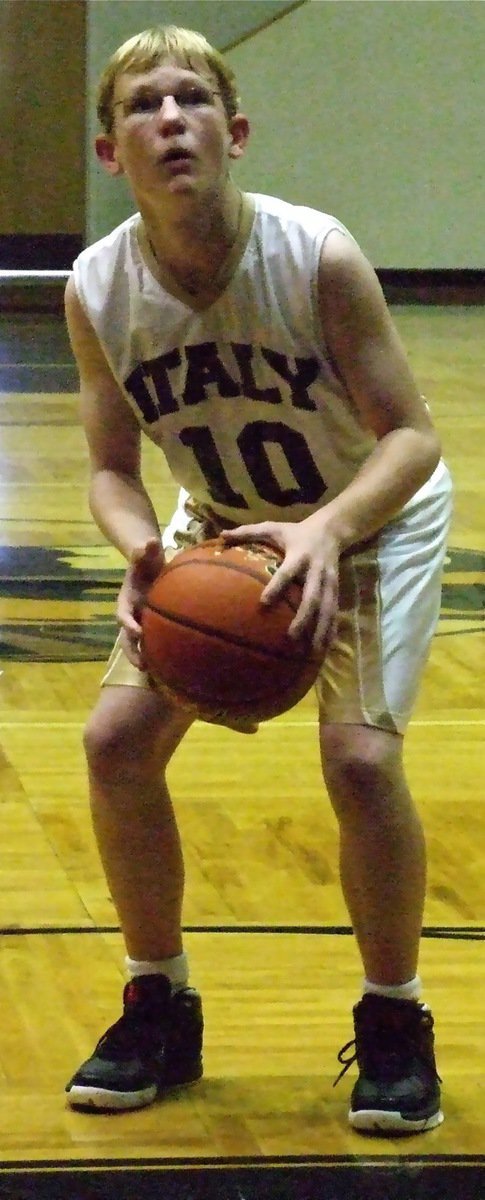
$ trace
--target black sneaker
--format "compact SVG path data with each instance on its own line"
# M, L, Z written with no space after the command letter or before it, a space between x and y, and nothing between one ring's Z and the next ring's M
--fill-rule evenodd
M197 991L187 987L173 993L168 979L161 975L147 975L136 978L124 987L124 1014L100 1039L92 1056L82 1064L67 1086L68 1102L73 1107L112 1111L144 1107L153 1102L160 1091L197 1081L202 1075L202 1045L203 1023L201 1001Z
M415 1001L391 999L367 993L354 1008L355 1040L343 1047L338 1056L343 1068L339 1080L355 1060L359 1066L359 1078L352 1092L349 1119L352 1128L369 1133L394 1134L423 1132L439 1125L443 1120L440 1104L440 1080L437 1073L434 1052L433 1018L427 1007ZM353 1048L355 1052L345 1059L345 1053Z

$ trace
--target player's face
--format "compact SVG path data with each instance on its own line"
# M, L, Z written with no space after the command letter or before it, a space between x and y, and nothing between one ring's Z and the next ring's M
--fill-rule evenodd
M198 73L189 68L167 63L141 74L123 73L116 80L114 99L114 127L112 140L113 173L124 172L136 192L164 188L172 195L202 192L227 178L229 158L237 157L238 119L228 120L216 81L209 73Z

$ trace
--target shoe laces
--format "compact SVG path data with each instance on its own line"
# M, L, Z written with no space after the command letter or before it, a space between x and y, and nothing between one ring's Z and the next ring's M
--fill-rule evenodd
M429 1070L441 1081L436 1071L431 1039L434 1022L431 1013L422 1005L414 1001L393 1001L374 996L364 998L354 1008L355 1036L342 1047L337 1056L342 1069L333 1084L334 1088L355 1062L371 1077L391 1080L400 1078L409 1068L410 1059L420 1058Z
M170 988L141 984L136 980L132 980L125 986L123 998L124 1008L122 1015L105 1033L100 1039L97 1049L116 1054L140 1051L146 1045L153 1048L154 1027L162 1036L168 1021L168 1002L170 998ZM157 978L158 986L161 981Z
M342 1065L342 1069L335 1080L334 1079L333 1087L337 1086L337 1085L353 1064L357 1059L356 1043L355 1039L352 1039L343 1046L338 1053L337 1058L338 1062ZM354 1052L349 1057L345 1058L345 1054L354 1047Z

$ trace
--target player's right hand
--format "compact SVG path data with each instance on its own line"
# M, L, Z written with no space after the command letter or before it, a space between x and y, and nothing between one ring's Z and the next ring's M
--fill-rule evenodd
M149 539L145 544L135 549L131 556L120 591L117 604L117 620L121 628L121 636L123 648L130 662L140 670L144 669L142 652L140 646L141 630L141 615L147 592L164 565L164 555L162 545L159 539L154 537Z

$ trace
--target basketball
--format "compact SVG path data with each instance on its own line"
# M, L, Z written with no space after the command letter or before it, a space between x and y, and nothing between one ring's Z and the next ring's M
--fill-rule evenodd
M149 674L182 702L195 706L202 716L252 717L257 720L269 719L288 710L304 696L316 678L320 663L313 655L309 641L294 640L287 633L300 603L301 586L292 581L284 593L270 605L260 605L261 594L282 560L277 550L261 544L227 546L220 538L180 552L165 566L149 590L142 614L142 648Z

